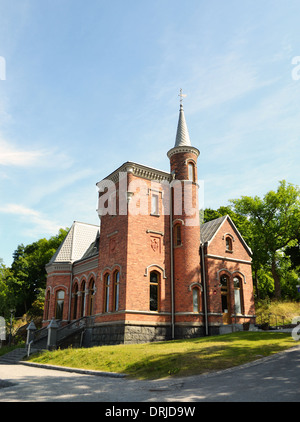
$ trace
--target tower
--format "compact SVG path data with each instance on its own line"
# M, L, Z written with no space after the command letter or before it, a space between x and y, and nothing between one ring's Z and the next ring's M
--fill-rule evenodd
M200 258L199 254L200 240L200 230L198 196L197 171L197 160L200 153L198 149L192 146L185 118L182 101L183 94L181 93L180 110L175 145L167 154L170 161L170 167L173 178L172 185L173 204L172 221L173 228L172 251L174 298L175 336L180 336L184 332L187 321L192 325L201 323L200 311L202 310L201 301L200 266Z

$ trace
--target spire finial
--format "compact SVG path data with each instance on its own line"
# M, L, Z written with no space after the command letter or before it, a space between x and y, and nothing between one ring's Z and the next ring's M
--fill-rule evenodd
M184 107L183 106L183 98L187 97L187 95L185 94L183 94L182 89L181 87L180 92L180 94L178 95L180 98L180 108Z

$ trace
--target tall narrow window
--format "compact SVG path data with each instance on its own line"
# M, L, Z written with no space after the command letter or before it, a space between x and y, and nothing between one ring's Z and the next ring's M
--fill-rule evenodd
M49 314L50 298L50 291L48 290L45 301L45 320L48 320L49 318Z
M55 318L59 320L62 320L63 316L64 303L65 293L63 290L59 290L56 295L56 305Z
M222 313L228 313L229 307L229 299L228 278L226 275L222 275L221 278L221 290L222 308Z
M188 179L191 181L195 182L195 167L193 163L188 163Z
M109 297L110 279L110 275L108 274L106 274L104 278L105 283L104 288L104 313L109 312Z
M232 241L231 237L227 236L226 239L226 251L232 251Z
M114 311L118 311L119 309L119 276L120 276L118 271L117 270L114 274Z
M80 312L80 316L78 317L82 317L85 316L85 310L86 294L86 285L84 281L81 286L81 299Z
M94 313L94 307L95 289L95 285L94 280L92 280L90 281L89 298L88 315L93 315Z
M234 283L234 292L235 308L235 312L236 314L240 314L242 313L242 309L241 290L241 281L239 277L234 277L233 281Z
M159 307L159 275L156 271L152 271L150 274L150 311L158 311Z
M77 282L74 288L74 294L73 311L73 319L76 319L77 318L77 314L78 298L78 287Z
M193 312L197 313L200 312L200 300L199 289L197 288L193 288L192 293L193 291Z
M151 199L151 215L159 215L159 196L156 194L152 194Z
M174 228L174 246L180 246L182 244L181 231L181 224L176 224Z

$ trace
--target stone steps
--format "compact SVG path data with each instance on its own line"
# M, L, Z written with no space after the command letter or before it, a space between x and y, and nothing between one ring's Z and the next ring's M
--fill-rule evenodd
M22 360L27 356L27 349L25 348L18 348L0 357L0 365L1 363L6 364L16 364ZM37 349L31 349L31 353L35 353L39 350Z

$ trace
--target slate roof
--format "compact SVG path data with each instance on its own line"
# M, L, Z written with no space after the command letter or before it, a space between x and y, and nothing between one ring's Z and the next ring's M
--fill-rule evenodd
M176 137L175 146L175 147L184 146L192 146L191 143L189 134L186 122L183 107L181 103L180 107L180 111L178 124Z
M82 257L81 260L87 259L92 257L96 255L98 255L99 251L99 246L100 234L98 230L98 233L94 242L91 243L91 244Z
M200 231L201 243L206 243L212 240L212 239L225 220L227 219L227 216L223 216L216 219L210 221L201 225Z
M72 263L76 261L93 252L93 246L96 241L99 234L99 226L83 223L75 221L72 225L66 237L59 247L58 249L51 259L48 265L59 262L65 262Z

